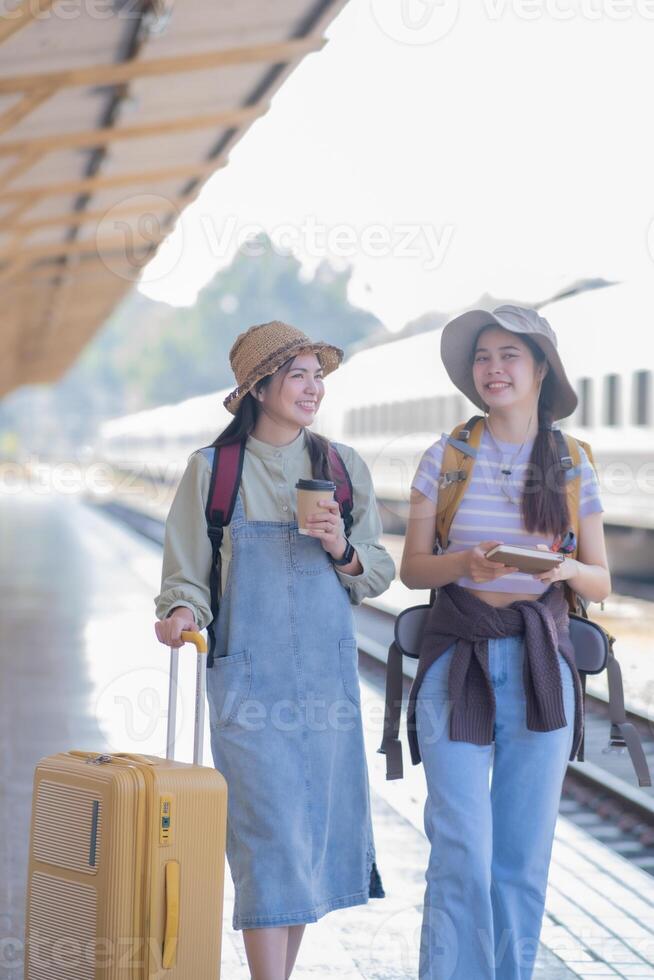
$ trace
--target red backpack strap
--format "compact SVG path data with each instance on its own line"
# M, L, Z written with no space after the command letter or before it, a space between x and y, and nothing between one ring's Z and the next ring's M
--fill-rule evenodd
M213 666L215 643L215 623L218 611L221 582L221 558L220 551L223 535L223 529L231 520L241 480L245 451L245 439L238 442L217 447L206 447L204 453L213 448L213 461L205 514L207 523L207 531L212 547L212 559L209 583L212 620L207 629L209 640L207 667Z
M353 507L353 489L348 470L340 454L334 445L330 441L328 452L330 466L333 479L336 485L335 498L338 503L344 523L344 536L349 537L353 521L352 511Z
M222 528L230 523L241 479L245 449L245 439L235 443L221 446L215 449L210 483L206 509L206 517L210 538L213 532L218 535L218 528L222 537Z

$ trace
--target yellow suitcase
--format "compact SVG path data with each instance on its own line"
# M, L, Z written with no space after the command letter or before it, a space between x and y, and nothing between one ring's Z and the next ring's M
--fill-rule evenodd
M227 785L219 771L201 765L204 720L206 643L199 633L183 632L182 638L197 645L195 708L194 764L174 761L178 650L171 648L166 759L128 753L64 752L40 759L35 771L30 836L25 939L25 980L206 980L218 980L220 972L227 796Z

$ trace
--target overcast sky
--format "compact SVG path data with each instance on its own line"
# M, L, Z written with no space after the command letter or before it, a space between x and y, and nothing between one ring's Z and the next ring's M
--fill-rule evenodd
M536 302L576 277L651 278L654 272L654 141L651 124L651 94L654 90L654 0L484 0L464 6L451 0L351 0L327 31L329 42L321 52L308 56L275 96L269 113L252 127L180 222L181 256L173 240L147 268L141 289L153 298L180 305L193 303L198 290L232 257L248 226L263 228L296 253L310 273L324 256L354 266L350 300L373 311L391 330L430 309L454 310L472 302L484 291Z

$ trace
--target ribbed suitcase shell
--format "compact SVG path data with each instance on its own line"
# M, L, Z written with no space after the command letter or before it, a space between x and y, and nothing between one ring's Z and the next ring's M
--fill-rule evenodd
M214 980L220 975L227 789L222 775L214 769L152 757L105 756L110 761L96 764L67 751L40 760L35 773L31 830L26 925L26 980L138 980L163 976L176 980ZM162 969L165 908L165 864L170 861L180 862L179 930L174 967ZM160 844L161 796L171 795L170 843Z
M149 980L219 980L220 968L227 805L227 784L217 769L151 756L122 753L100 755L96 752L69 751L40 759L34 776L26 907L25 980ZM178 929L175 925L174 881L166 895L166 864L179 873ZM163 953L167 917L169 933L167 951L172 964L164 968Z

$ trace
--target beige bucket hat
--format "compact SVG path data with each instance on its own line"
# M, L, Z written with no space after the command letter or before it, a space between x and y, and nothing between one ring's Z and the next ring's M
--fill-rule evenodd
M242 399L260 379L272 373L291 357L305 351L311 351L318 357L325 376L338 368L344 356L344 350L321 341L314 341L298 329L281 321L275 321L253 326L238 336L229 352L230 363L238 384L236 388L225 398L223 404L234 415Z
M555 385L553 412L554 421L568 417L576 410L578 398L567 377L557 349L556 334L546 319L530 308L525 308L510 304L503 304L491 312L483 310L471 310L456 317L445 325L441 337L441 357L448 374L454 384L474 404L485 411L488 407L477 391L473 380L472 363L473 342L482 327L496 325L514 333L529 336L541 349L547 358Z

